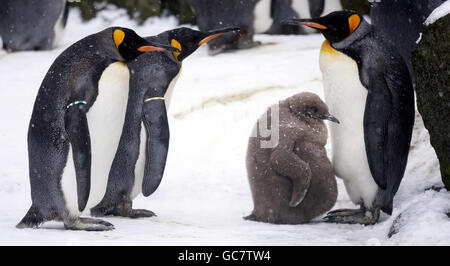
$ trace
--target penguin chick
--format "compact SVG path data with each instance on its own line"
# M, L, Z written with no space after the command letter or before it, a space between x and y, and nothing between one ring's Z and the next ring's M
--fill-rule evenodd
M267 121L273 121L270 109L279 108L279 143L273 148L261 148L261 143L264 139L257 123L255 131L257 137L250 137L248 146L246 162L249 182L253 198L254 206L252 214L243 219L279 224L298 224L305 223L331 209L335 204L337 197L337 186L332 166L327 156L325 147L328 135L326 125L322 120L328 120L339 123L337 119L329 114L327 105L315 94L305 92L293 96L270 108L267 113Z

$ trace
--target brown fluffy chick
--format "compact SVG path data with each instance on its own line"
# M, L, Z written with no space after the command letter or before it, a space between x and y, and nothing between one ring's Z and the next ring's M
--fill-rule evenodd
M306 223L330 210L335 204L337 197L337 185L332 165L327 156L325 147L328 134L324 119L339 123L337 119L329 114L327 105L316 94L305 92L293 96L279 103L279 143L273 148L261 148L261 141L267 141L267 138L261 137L257 124L255 130L258 137L250 137L247 152L247 171L254 204L253 213L243 219L279 224L297 224ZM271 121L270 108L267 112L267 120ZM271 126L269 122L269 130Z

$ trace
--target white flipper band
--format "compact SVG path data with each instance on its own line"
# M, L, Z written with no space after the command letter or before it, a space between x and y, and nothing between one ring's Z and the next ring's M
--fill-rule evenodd
M166 101L166 98L162 97L153 97L151 98L147 98L149 99L144 100L144 104L145 103L156 100L161 100Z

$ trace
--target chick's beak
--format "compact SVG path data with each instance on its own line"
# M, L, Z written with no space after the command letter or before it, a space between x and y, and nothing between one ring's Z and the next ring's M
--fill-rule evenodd
M335 123L340 124L340 122L337 118L332 115L328 113L329 114L324 115L320 117L319 118L323 120L328 120Z

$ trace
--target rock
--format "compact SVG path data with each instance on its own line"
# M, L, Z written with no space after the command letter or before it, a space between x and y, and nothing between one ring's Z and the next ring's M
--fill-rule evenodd
M450 48L450 15L447 15L434 23L424 28L420 42L413 51L412 56L412 63L416 77L416 88L418 109L423 118L425 126L429 131L431 144L435 150L440 163L440 168L443 182L448 190L450 190L450 86L450 70L449 66L450 58L448 51Z
M401 226L402 228L402 223L404 223L402 219L402 214L399 214L394 220L392 224L388 233L388 238L390 238L394 235L398 233L399 233Z

